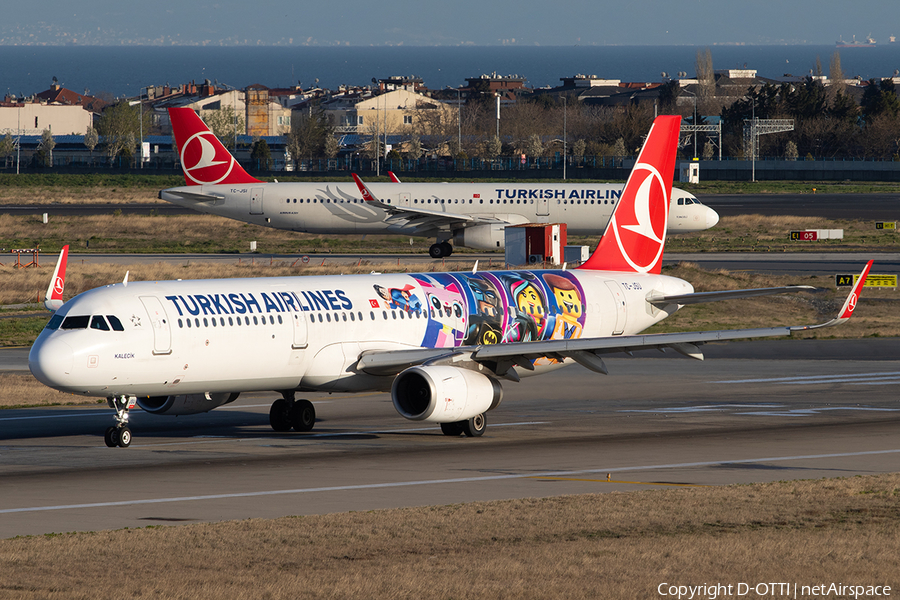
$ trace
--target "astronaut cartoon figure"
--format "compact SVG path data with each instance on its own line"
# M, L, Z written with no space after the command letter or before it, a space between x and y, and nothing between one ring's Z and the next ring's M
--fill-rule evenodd
M584 307L581 293L572 281L562 276L551 273L544 273L543 277L550 289L555 299L558 309L552 333L549 339L575 339L581 337Z

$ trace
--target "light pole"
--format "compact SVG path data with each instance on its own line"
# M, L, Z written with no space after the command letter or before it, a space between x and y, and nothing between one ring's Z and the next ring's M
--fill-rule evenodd
M563 160L563 180L566 180L567 147L567 100L566 96L563 96L564 112L564 133Z

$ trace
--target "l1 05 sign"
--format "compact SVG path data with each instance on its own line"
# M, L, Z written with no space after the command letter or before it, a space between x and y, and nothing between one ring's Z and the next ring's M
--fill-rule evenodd
M792 230L790 233L790 239L793 241L814 241L828 239L843 239L843 229L817 229L815 230L802 230L804 231Z

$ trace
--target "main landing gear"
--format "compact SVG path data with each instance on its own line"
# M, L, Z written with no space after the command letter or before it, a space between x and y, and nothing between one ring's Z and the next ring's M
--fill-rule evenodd
M307 432L313 429L315 422L315 410L313 404L306 399L295 400L293 392L282 392L283 398L275 401L270 408L269 417L270 424L275 432L286 432L293 429L298 432Z
M452 245L446 241L436 243L430 246L429 251L429 256L436 259L441 258L446 257L451 255L453 251Z
M486 414L482 413L470 419L456 422L442 423L440 424L443 434L448 436L455 437L464 434L468 437L478 437L482 436L486 429L487 423Z
M109 427L105 432L104 439L107 447L119 447L126 448L131 444L132 438L132 433L127 424L129 415L128 411L136 406L136 397L123 395L116 397L107 397L107 404L116 411L115 420L117 425Z

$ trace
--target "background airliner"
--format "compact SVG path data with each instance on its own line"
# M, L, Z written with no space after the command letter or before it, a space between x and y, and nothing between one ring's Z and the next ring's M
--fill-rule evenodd
M248 175L193 110L188 108L170 108L169 113L187 186L160 190L159 198L182 206L259 225L300 232L332 234L396 234L431 237L437 240L428 250L434 259L451 255L454 245L483 250L495 250L504 248L504 228L508 225L527 223L566 223L569 236L597 236L603 232L623 189L622 184L576 183L371 183L367 187L378 202L366 202L354 182L282 183L262 182ZM693 232L708 229L718 222L718 214L684 190L672 189L668 222L669 232Z
M502 384L576 363L599 373L607 373L602 354L645 348L670 348L693 358L703 358L698 345L713 340L788 335L794 331L836 324L849 318L872 262L867 265L836 319L822 325L643 335L637 334L687 304L805 289L794 287L695 293L689 282L660 274L680 117L657 117L598 248L577 270L540 270L160 281L124 282L83 292L62 305L38 337L29 354L29 368L36 378L52 388L79 395L106 397L117 422L105 432L106 445L127 447L132 441L127 412L136 406L159 416L202 413L235 400L242 391L273 391L282 396L270 407L270 425L277 431L309 431L315 424L313 403L295 397L296 392L390 390L395 409L405 418L439 423L445 435L479 436L486 430L486 413L501 404Z

